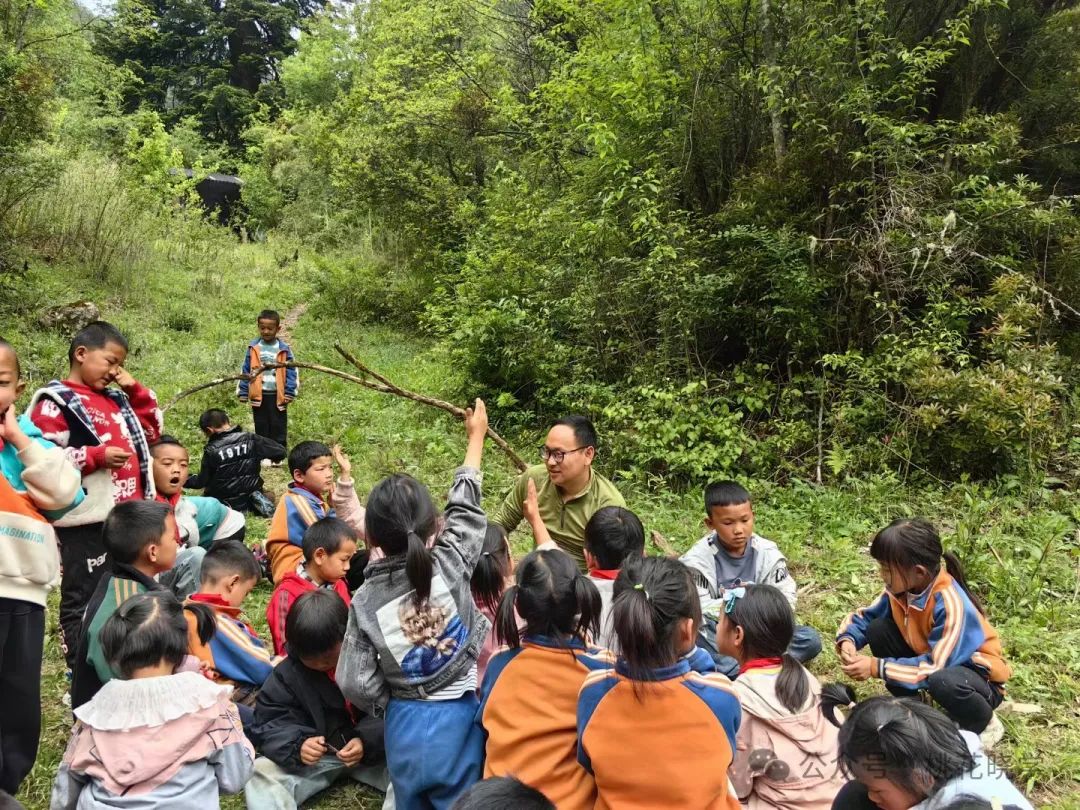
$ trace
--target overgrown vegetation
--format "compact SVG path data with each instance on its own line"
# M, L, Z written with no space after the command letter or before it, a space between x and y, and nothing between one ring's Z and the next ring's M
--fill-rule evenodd
M1009 697L1043 713L1004 715L1008 736L996 754L1044 807L1080 807L1080 525L1077 413L1080 300L1080 52L1075 47L1076 3L858 1L854 3L672 0L370 2L346 7L250 2L219 7L122 2L115 17L97 21L70 0L0 0L0 311L33 387L63 371L66 338L35 323L47 306L89 297L133 336L132 368L163 397L234 369L256 310L310 305L293 334L301 358L332 364L338 339L405 386L451 399L486 396L497 426L525 456L554 412L587 411L602 431L601 463L645 522L685 547L699 535L701 482L730 474L752 483L761 531L781 542L801 583L801 618L829 633L846 611L870 598L879 585L863 549L872 532L899 514L924 514L940 524L986 600L1016 670ZM362 495L384 473L406 469L440 489L461 454L459 434L448 420L329 378L308 378L292 417L292 436L340 440L352 455ZM50 628L42 757L21 799L43 809L68 728L61 660ZM240 170L245 204L235 231L206 224L193 187L209 170ZM239 412L227 386L198 393L169 412L169 430L199 450L195 419L205 406ZM485 470L489 503L508 485L512 472L494 451ZM350 807L370 799L347 786L314 806ZM197 29L189 53L173 53L185 19ZM823 679L841 675L829 651L814 666ZM299 44L282 35L305 16ZM261 624L263 589L249 612Z

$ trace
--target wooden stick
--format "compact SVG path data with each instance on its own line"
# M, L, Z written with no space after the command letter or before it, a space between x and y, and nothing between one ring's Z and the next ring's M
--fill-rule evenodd
M369 368L336 343L334 348L351 364L362 372L376 378L386 391L405 398L443 410L463 419L465 415L465 410L448 402L406 390ZM504 452L519 471L525 471L528 466L496 431L489 426L487 433L488 437ZM368 387L372 387L377 384L368 382Z
M250 382L256 379L263 371L280 368L301 368L327 374L362 386L379 393L390 394L443 410L460 419L464 418L466 410L447 402L403 389L391 383L380 375L376 374L357 360L353 364L363 372L375 377L379 381L374 381L332 368L316 364L292 361L294 362L268 364L255 368L248 375L240 374L218 378L182 391L175 395L162 409L163 413L167 412L182 399L199 391L227 383L245 380ZM500 435L489 427L487 433L492 440L507 456L517 470L526 471L527 465ZM349 360L350 355L337 347Z

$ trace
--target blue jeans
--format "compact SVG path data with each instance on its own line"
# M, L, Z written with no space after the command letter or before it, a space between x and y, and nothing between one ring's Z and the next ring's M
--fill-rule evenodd
M460 698L448 701L391 699L386 712L385 725L386 758L398 810L448 810L462 792L481 779L485 749L484 733L474 721L480 702L472 692Z
M697 640L698 645L707 651L713 658L718 670L733 680L739 676L739 663L733 658L720 654L716 645L716 636L717 622L713 617L705 616ZM822 643L820 634L813 627L797 625L787 652L799 662L805 664L815 658L822 650Z
M183 601L195 593L199 591L201 566L206 550L199 546L182 548L178 552L173 568L158 575L158 583L171 590L178 600Z

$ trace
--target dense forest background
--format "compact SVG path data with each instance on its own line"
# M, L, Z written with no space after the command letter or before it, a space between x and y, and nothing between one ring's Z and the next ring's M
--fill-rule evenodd
M699 486L720 476L750 481L807 594L802 607L823 629L880 586L857 549L896 513L930 513L969 565L1016 662L1015 696L1050 709L1038 718L1010 718L1006 765L1049 806L1080 807L1080 502L1080 209L1080 4L1072 0L568 0L124 0L91 9L72 0L0 0L0 310L33 384L58 372L64 341L35 324L45 307L93 296L108 316L141 332L140 367L165 394L233 369L255 310L271 302L305 314L298 335L308 361L330 361L337 333L375 355L414 387L451 399L485 396L497 427L519 448L531 447L546 420L569 410L591 415L602 433L601 463L647 522L685 545L697 534ZM311 437L348 418L369 479L404 466L424 476L453 463L450 425L348 406L355 392L333 389L332 399L309 394L297 417ZM245 186L229 227L204 214L194 188L211 171L239 175ZM195 448L197 407L226 404L223 393L194 398L171 415ZM30 790L44 795L65 732L57 716L53 751Z

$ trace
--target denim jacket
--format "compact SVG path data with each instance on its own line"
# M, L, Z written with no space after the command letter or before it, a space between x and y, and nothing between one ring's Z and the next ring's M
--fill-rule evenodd
M390 697L418 700L427 698L465 675L475 663L491 624L473 602L470 579L481 551L488 521L481 507L481 475L475 468L463 467L456 470L444 517L445 524L430 552L434 563L430 598L418 608L413 604L413 590L406 575L404 553L368 564L363 584L353 597L346 634L336 673L336 681L347 699L363 712L381 717Z

